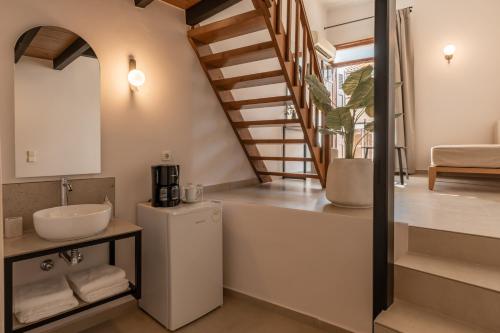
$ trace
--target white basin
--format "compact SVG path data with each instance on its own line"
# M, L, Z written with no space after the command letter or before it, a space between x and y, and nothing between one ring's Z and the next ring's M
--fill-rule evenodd
M46 240L55 241L61 241L78 239L88 237L99 233L106 229L111 219L111 206L103 204L85 204L81 205L73 205L57 207L41 210L34 213L33 217L35 230L38 235Z

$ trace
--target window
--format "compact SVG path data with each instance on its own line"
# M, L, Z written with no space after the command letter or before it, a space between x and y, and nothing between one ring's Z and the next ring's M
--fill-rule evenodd
M365 66L374 65L374 46L372 38L365 40L339 45L337 46L338 50L333 66L334 78L331 88L327 86L332 92L332 101L337 107L346 105L349 101L348 97L344 93L342 86L349 74ZM360 142L356 151L356 158L372 157L373 135L365 131L365 123L372 121L369 116L363 115L356 124L355 143ZM339 156L345 156L345 149L343 141L340 136L333 136L332 147L338 148Z

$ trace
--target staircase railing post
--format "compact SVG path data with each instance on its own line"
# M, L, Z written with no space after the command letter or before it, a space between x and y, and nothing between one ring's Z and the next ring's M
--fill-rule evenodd
M299 53L300 47L299 43L300 27L300 2L296 0L295 2L296 4L296 9L295 30L295 52L294 59L295 57L294 66L294 86L297 86L299 82Z
M306 74L307 58L307 33L306 29L303 29L303 40L302 61L302 66L301 85L302 83L301 90L301 108L305 108L306 90L306 83L305 78Z
M284 0L277 0L276 13L276 34L282 34L282 1Z
M291 47L292 29L292 16L291 10L292 12L292 0L287 0L287 17L286 44L286 51L285 55L286 59L285 59L288 63L290 60Z

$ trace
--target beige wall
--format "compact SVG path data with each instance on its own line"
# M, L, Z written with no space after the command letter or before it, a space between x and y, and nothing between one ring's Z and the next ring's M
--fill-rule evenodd
M397 5L401 8L413 5L412 30L414 40L415 60L417 169L426 170L430 162L430 150L432 146L443 144L467 144L494 143L494 130L496 122L500 119L500 96L497 92L500 81L500 68L491 57L499 48L494 41L500 36L500 26L497 22L496 14L500 8L500 2L493 0L482 0L472 4L464 1L442 0L438 1L426 0L398 0ZM333 29L328 32L329 39L335 43L365 38L373 35L373 20L348 26L350 30L346 28ZM328 24L333 24L374 14L368 3L329 11ZM457 49L455 58L449 66L444 59L442 51L443 47L450 43L456 44Z
M435 145L444 144L463 144L494 143L494 125L500 118L500 95L497 90L500 85L500 66L492 57L500 48L496 42L500 37L500 25L496 14L500 11L500 2L496 0L483 0L472 3L464 1L442 0L438 1L426 0L416 0L413 15L413 28L415 47L416 97L417 169L426 169L430 161L430 148ZM457 49L455 58L449 66L443 57L442 48L449 43L455 44Z
M5 3L0 14L0 26L2 30L0 37L0 99L2 103L0 114L4 183L17 182L14 177L13 88L13 47L18 36L34 25L52 25L64 27L80 35L89 42L97 54L101 65L102 127L102 176L116 176L117 215L131 221L135 220L135 204L150 198L150 165L160 162L160 152L168 148L172 151L175 162L181 163L181 180L207 185L252 178L253 173L186 38L186 27L184 23L184 12L158 1L143 10L134 7L133 1L125 0L56 0L50 1L21 0ZM147 75L146 85L140 93L131 95L126 78L128 70L128 57L131 53L136 57L138 65Z
M181 180L208 185L253 178L254 174L187 40L183 11L157 1L144 10L135 8L132 0L53 0L49 1L29 0L3 1L0 13L0 108L0 133L3 183L12 183L20 181L14 177L14 75L13 48L18 37L29 28L39 25L61 26L75 32L91 44L99 59L101 67L102 176L116 177L116 216L135 222L136 203L148 200L150 196L150 165L160 163L160 151L168 149L172 151L175 162L181 164ZM144 71L147 77L146 84L140 93L134 95L130 93L127 80L129 54L136 56L138 67ZM119 247L119 258L126 259L122 264L128 268L133 254L131 247ZM33 262L33 269L40 273Z
M326 30L326 38L334 45L358 40L373 37L374 33L374 19L363 21L329 29ZM336 7L332 7L327 10L326 21L326 25L329 26L343 23L375 15L374 14L374 1L368 0L364 2L359 2L352 5L346 4Z
M225 287L310 316L356 333L371 333L372 319L372 223L371 218L362 218L292 209L232 202L224 201L223 215L224 223L224 281Z

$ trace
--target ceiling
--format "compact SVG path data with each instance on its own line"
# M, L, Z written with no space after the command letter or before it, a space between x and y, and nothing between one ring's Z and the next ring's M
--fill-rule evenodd
M24 55L37 58L52 60L56 58L74 42L78 39L77 35L63 28L43 26L36 35L36 36L25 51Z

